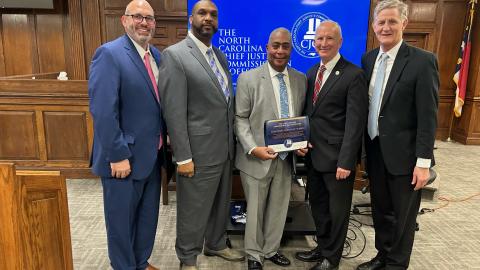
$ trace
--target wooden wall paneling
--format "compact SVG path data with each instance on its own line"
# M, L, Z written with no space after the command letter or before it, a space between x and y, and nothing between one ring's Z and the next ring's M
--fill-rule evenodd
M65 49L65 42L63 34L64 30L63 19L63 15L59 14L54 14L44 15L40 14L36 16L36 23L35 28L39 67L38 73L40 73L67 71Z
M451 121L451 113L453 109L453 104L451 98L445 98L441 96L440 96L438 109L437 120L437 127L436 138L442 140L446 140L449 136L450 127Z
M68 9L66 19L67 31L65 31L65 38L68 42L65 57L67 61L69 69L68 70L68 75L70 79L79 80L85 80L87 76L86 73L86 69L84 49L84 38L82 28L82 13L81 0L64 0L68 2Z
M31 110L5 110L4 108L0 108L0 128L1 132L0 147L0 160L40 160L38 141L37 138L38 134L35 115L35 112Z
M182 40L186 37L187 33L187 26L186 19L183 20L178 18L169 18L163 17L158 20L157 21L155 35L151 43L159 49L162 50L170 45L174 44Z
M125 32L122 24L121 23L121 19L120 19L123 13L123 11L117 10L112 11L110 10L105 10L104 12L105 14L104 18L105 22L105 26L104 43L106 42L111 41L124 34Z
M45 125L42 110L39 108L35 106L32 107L35 109L36 125L38 133L37 134L37 139L39 147L39 152L40 160L42 161L42 165L47 163L47 154L45 132Z
M58 160L89 160L87 125L86 112L67 112L63 111L59 112L51 111L43 111L43 117L45 125L45 137L47 153L47 158L49 161Z
M161 0L163 1L158 1L162 7L158 10L162 12L162 14L157 14L163 16L167 15L168 14L172 16L177 16L186 17L187 15L187 1L185 0L181 1L175 0Z
M91 0L87 1L82 1L82 14L85 14L82 17L83 28L84 46L86 69L86 78L88 78L88 72L89 66L96 49L102 44L102 32L101 27L100 8L98 0Z
M32 65L32 60L34 57L32 49L32 45L33 43L31 27L29 24L27 14L2 14L2 28L4 50L5 60L5 75L10 76L8 75L30 74L35 72Z

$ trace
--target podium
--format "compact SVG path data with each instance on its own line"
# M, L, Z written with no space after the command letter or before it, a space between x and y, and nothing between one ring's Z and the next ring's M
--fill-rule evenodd
M16 171L13 163L0 163L0 269L18 270L31 269L73 269L72 255L68 208L65 179L58 171Z

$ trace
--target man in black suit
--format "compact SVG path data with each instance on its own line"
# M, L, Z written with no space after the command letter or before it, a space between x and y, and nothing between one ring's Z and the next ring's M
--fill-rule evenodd
M368 104L367 83L362 70L358 67L344 59L339 53L342 42L341 27L334 21L324 21L317 27L315 39L315 47L321 59L320 63L315 65L307 72L308 84L305 106L305 114L309 117L311 133L310 138L310 148L306 157L308 168L307 188L313 217L316 227L316 233L318 246L313 250L296 253L296 258L303 261L318 262L311 270L324 270L337 269L341 258L348 227L356 163L366 122Z
M420 204L421 196L420 189L426 184L429 177L429 168L434 165L433 150L437 120L439 75L436 57L432 53L410 46L402 40L403 32L407 24L407 5L399 0L386 0L378 3L374 11L373 29L381 47L364 54L362 61L362 65L370 82L369 87L370 104L365 144L367 156L367 168L370 181L370 188L375 235L375 245L378 252L377 256L370 261L357 266L359 270L390 269L408 269L413 244L416 218Z

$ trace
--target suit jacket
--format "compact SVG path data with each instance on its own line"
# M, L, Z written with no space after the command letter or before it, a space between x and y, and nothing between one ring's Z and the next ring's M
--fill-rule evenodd
M279 119L278 108L267 62L261 66L243 73L239 77L237 81L235 124L235 132L238 140L235 166L243 172L255 178L260 179L266 176L270 168L272 160L263 161L247 153L254 147L261 146L265 146L264 135L264 124L266 120ZM294 116L300 116L302 112L305 100L306 82L305 75L292 68L288 67L288 72L292 98L291 102Z
M92 155L92 171L96 174L103 177L111 177L110 162L117 162L125 159L129 159L132 171L129 177L136 179L146 178L150 173L157 159L159 138L164 135L164 132L161 107L158 101L150 78L143 61L129 37L125 35L99 47L94 54L90 67L88 86L90 101L90 111L93 117L94 127L94 139ZM150 51L160 69L163 63L160 52L150 45Z
M361 144L362 138L368 114L368 89L366 80L363 71L358 67L341 57L325 82L314 106L312 99L317 72L320 64L316 64L307 72L308 86L305 110L305 114L309 117L310 123L310 141L313 146L309 151L307 158L307 164L316 170L322 172L336 172L337 167L354 171Z
M192 158L196 166L207 166L216 165L234 157L233 121L234 117L234 100L232 82L228 67L228 63L223 53L218 48L212 47L228 78L228 85L231 92L228 104L217 78L199 49L191 38L188 37L182 41L165 49L163 54L167 67L163 76L167 79L160 86L163 107L174 156L178 162Z
M396 57L384 92L378 120L380 146L387 170L392 174L397 175L412 174L417 158L432 159L432 167L434 163L433 150L437 120L439 79L437 58L432 53L411 46L404 42L401 46ZM362 66L369 80L372 74L379 48L365 54L362 58ZM371 141L366 134L366 150L368 159Z

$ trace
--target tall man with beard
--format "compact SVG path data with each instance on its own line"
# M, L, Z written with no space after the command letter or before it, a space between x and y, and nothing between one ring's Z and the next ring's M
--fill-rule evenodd
M163 66L160 53L155 47L149 45L155 26L154 11L147 1L135 0L127 5L125 12L121 19L126 35L103 45L97 49L90 66L89 83L90 108L94 124L94 144L92 154L92 171L101 177L103 186L105 221L107 232L109 258L114 269L127 270L147 269L152 270L157 269L147 263L153 248L158 218L160 191L160 168L164 159L163 143L165 139L157 82L160 70Z
M234 99L231 76L228 69L228 63L223 53L211 44L211 40L218 28L218 9L212 1L203 0L197 2L193 8L189 20L191 28L186 39L168 48L164 52L167 67L165 76L169 79L160 87L165 116L174 156L177 162L177 231L176 250L182 269L197 269L196 261L203 248L204 254L208 256L218 256L231 261L241 261L245 257L238 252L227 248L225 234L228 219L231 188L232 162L234 155L233 121L234 117Z

